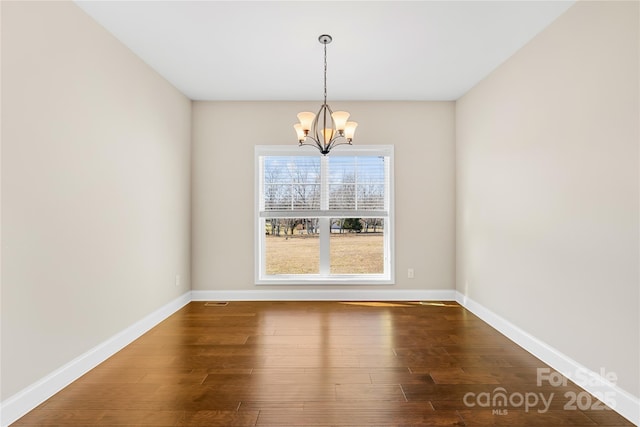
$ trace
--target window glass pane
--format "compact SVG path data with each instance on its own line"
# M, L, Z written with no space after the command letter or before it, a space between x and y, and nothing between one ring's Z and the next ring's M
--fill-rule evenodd
M265 249L265 270L267 275L292 274L319 274L319 258L320 252L319 245L318 218L267 218L264 223Z
M330 274L384 274L384 222L382 218L332 218L331 223L330 246Z
M320 209L320 157L290 156L264 156L263 194L265 210L299 210Z
M356 200L355 195L356 189L355 184L349 183L344 183L340 184L329 184L329 209L356 209Z
M328 159L329 203L329 209L340 210L348 209L365 210L385 210L385 158L381 156L336 156Z

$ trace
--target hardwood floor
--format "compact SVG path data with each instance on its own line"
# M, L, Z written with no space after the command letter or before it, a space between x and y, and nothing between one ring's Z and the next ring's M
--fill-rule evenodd
M14 426L51 425L253 426L391 426L632 426L624 418L592 401L596 408L585 410L564 407L571 402L564 396L583 392L570 382L565 386L537 385L537 369L547 366L455 303L232 302L225 306L192 302L130 345L16 422ZM500 406L500 392L507 398L506 405Z

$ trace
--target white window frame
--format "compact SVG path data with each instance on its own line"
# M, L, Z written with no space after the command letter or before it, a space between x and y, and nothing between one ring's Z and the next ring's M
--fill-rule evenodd
M393 145L349 146L340 147L332 151L328 156L384 156L389 159L387 172L388 185L386 195L387 214L384 229L384 274L328 274L328 259L321 254L321 274L291 274L269 275L265 274L265 240L264 225L265 219L260 212L262 193L262 176L263 172L261 158L265 156L322 156L317 150L306 149L297 147L277 145L256 145L255 150L255 172L254 196L255 204L254 209L255 263L254 268L256 285L316 285L320 284L333 285L390 285L395 284L394 203L394 149ZM331 217L337 218L344 217L360 217L379 217L365 211L345 211L331 210ZM309 210L308 217L325 217L319 219L329 221L324 212ZM330 236L321 234L319 239L326 239L325 245ZM296 218L301 214L296 213Z

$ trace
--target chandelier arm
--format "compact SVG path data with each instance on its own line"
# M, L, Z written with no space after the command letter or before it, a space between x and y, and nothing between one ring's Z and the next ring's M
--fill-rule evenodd
M320 150L321 151L324 149L318 140L310 136L305 137L310 140L314 142L313 143L301 142L299 140L299 146L311 146L316 148Z
M341 145L352 145L352 143L346 140L344 140L348 142L336 143L339 139L344 137L339 137L333 138L330 142L326 147L321 143L317 140L311 136L306 136L305 142L299 141L299 146L309 146L317 148L322 155L327 155L333 147ZM313 141L313 143L306 143L307 139Z
M343 138L344 137L337 137L333 139L330 144L328 150L330 150L337 146L344 145L352 145L352 142L348 141L348 140ZM336 143L340 138L344 139L345 142Z

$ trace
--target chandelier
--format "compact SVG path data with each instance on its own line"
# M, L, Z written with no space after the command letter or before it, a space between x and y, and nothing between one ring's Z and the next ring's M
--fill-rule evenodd
M327 46L332 40L332 36L324 34L318 37L319 42L324 45L324 101L317 114L310 112L301 112L296 115L300 122L294 125L300 146L307 145L316 147L323 155L327 155L335 146L347 144L350 146L358 123L351 121L347 121L350 115L347 111L337 111L333 112L327 103Z

